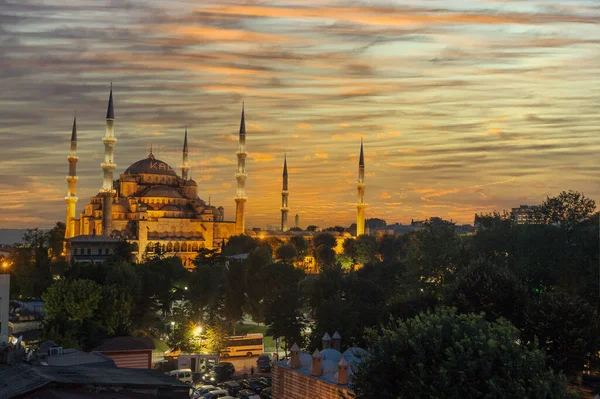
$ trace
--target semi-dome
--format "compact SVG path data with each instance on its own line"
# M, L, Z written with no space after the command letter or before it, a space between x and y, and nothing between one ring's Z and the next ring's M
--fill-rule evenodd
M151 174L164 175L177 176L176 172L166 163L162 161L155 158L152 153L146 158L138 161L134 163L127 168L124 173L125 175L129 174L133 175L142 174Z

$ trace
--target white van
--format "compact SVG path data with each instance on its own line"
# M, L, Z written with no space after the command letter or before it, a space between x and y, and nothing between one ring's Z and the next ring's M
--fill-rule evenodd
M193 377L191 369L187 368L189 369L178 369L168 372L168 375L175 377L177 379L182 382L192 384L193 382Z

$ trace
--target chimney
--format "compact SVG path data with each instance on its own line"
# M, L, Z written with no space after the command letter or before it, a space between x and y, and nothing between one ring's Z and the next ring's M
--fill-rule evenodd
M349 381L348 363L344 357L342 356L338 364L338 378L337 383L340 385L347 385Z
M341 336L338 331L335 331L335 332L332 338L332 348L337 350L341 352Z
M316 349L312 356L312 375L315 376L321 376L322 374L322 358L321 354L318 349Z
M323 350L331 348L331 338L327 332L326 332L322 339L322 348Z
M300 350L297 344L295 342L292 347L290 349L291 355L290 362L290 366L293 370L300 367L300 360L299 356Z

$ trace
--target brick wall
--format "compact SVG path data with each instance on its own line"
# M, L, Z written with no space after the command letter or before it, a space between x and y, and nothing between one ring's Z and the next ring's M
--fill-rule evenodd
M321 380L312 376L301 373L295 370L280 366L275 364L272 371L272 399L340 399L340 392L344 393L350 399L352 391L346 387L335 385Z

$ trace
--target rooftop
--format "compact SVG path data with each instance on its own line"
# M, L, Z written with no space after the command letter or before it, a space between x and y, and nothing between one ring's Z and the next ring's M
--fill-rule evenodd
M97 386L132 388L178 388L188 390L189 386L156 370L142 369L111 369L88 367L73 368L69 367L34 367L26 365L19 365L0 372L0 398L8 398L26 395L46 387L50 388L67 385L71 388L93 385Z
M105 340L101 345L94 349L94 351L115 351L138 350L149 350L155 349L155 345L151 338L147 338L129 337L125 336L123 337L117 337Z

